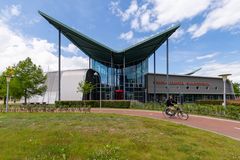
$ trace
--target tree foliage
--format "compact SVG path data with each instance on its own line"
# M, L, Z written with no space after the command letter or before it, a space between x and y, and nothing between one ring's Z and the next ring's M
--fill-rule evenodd
M240 83L234 82L233 84L234 92L236 96L240 96Z
M86 95L90 93L95 87L96 86L91 83L91 82L83 81L79 83L77 88L77 92L82 92L84 96L85 95Z
M4 105L5 103L6 94L7 90L7 86L6 77L10 77L13 78L15 69L14 67L8 67L2 74L0 77L0 98L1 96L4 100ZM12 89L16 88L15 84L11 81L10 80L10 92L9 95L13 97L14 97L13 94L13 92L11 92Z
M24 97L24 102L27 103L27 98L29 98L35 95L41 95L46 91L47 87L45 84L46 78L47 78L40 66L35 65L30 58L26 58L25 60L21 61L15 66L7 68L5 72L0 76L0 96L5 97L6 95L6 76L11 75L12 78L10 82L10 96L11 96L16 99L21 99L19 98Z

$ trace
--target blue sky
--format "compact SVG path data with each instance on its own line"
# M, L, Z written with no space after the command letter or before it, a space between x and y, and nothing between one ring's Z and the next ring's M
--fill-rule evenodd
M239 0L154 0L121 0L95 0L81 1L83 0L59 1L37 0L33 1L21 0L1 0L0 5L0 71L2 71L8 66L16 63L20 60L30 57L46 71L57 69L57 43L58 37L57 30L38 14L38 9L49 15L106 45L116 50L120 50L168 28L175 24L181 23L181 28L170 38L170 73L179 74L187 73L198 68L203 68L195 75L210 76L216 76L223 73L232 73L231 79L240 83L240 5ZM63 53L63 69L69 69L84 68L88 67L88 59L86 55L79 50L69 41L63 37L62 49ZM157 73L166 73L165 51L166 47L164 43L157 52ZM153 72L152 60L154 59L150 56L149 63L149 71Z

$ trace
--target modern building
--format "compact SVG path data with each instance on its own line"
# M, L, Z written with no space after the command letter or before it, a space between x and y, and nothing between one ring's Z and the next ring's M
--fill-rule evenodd
M92 39L70 27L47 15L41 12L39 12L43 17L59 31L59 77L61 73L60 59L61 51L61 33L87 55L89 56L90 66L88 67L95 70L100 74L101 78L101 82L102 88L106 91L102 95L107 99L133 99L141 101L144 101L144 95L145 91L144 82L144 76L148 71L148 59L153 53L155 56L155 52L166 40L168 43L168 39L179 27L179 25L172 27L169 29L145 40L141 42L120 51L114 50ZM61 78L59 78L59 93L58 97L61 99Z
M169 75L169 83L167 88L166 75L167 74L157 74L156 77L156 101L162 102L165 101L167 93L171 94L176 101L180 102L180 97L182 96L184 100L184 102L193 102L199 100L219 100L223 99L223 82L222 78L218 77L207 77L187 75ZM154 76L152 73L148 73L145 75L146 87L145 85L147 94L146 92L147 97L145 98L149 100L149 101L153 101L154 95ZM234 99L235 97L232 83L228 80L226 83L226 95L227 99Z
M84 96L82 92L78 92L78 87L80 82L85 81L91 82L93 84L99 84L100 81L99 76L97 72L91 69L76 69L78 70L73 70L61 71L61 89L62 93L61 96L61 100L72 100L95 99L99 99L99 92L95 91L98 90L95 88L92 92L91 94L85 95ZM59 83L58 78L58 72L57 71L53 72L50 72L46 73L47 77L47 79L45 83L47 86L47 90L44 95L40 96L35 96L28 99L28 103L38 103L43 104L41 103L51 104L56 103L54 102L58 100L58 87Z
M145 40L120 51L114 50L92 39L72 28L49 16L44 13L39 11L39 14L42 16L59 31L59 71L54 73L58 81L55 92L57 92L57 100L66 100L65 90L68 85L72 85L71 79L75 83L80 81L81 79L79 75L75 75L75 78L69 78L66 82L64 74L68 73L67 71L63 72L61 70L61 36L62 34L67 38L89 57L89 68L92 69L91 72L95 71L100 74L96 90L96 96L94 98L98 99L100 94L100 84L102 91L102 99L115 99L136 100L144 102L148 99L150 100L159 99L166 91L162 91L157 79L161 77L160 75L156 75L156 65L155 52L162 44L166 42L166 52L168 56L168 38L181 26L177 25L172 27L167 30ZM152 55L154 55L154 74L148 74L148 58ZM78 71L74 71L75 74L81 74L79 69ZM70 96L67 100L71 100L75 96ZM173 76L166 76L167 80ZM170 90L166 93L171 93L171 88ZM195 78L196 83L198 78ZM75 92L74 87L72 92ZM219 78L215 80L219 81ZM173 80L171 79L167 81Z

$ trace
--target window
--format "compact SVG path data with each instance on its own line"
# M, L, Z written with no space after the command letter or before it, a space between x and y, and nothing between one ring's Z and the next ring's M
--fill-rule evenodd
M199 86L197 86L196 88L198 91L199 87Z
M218 90L218 87L216 85L215 90Z
M207 85L206 90L209 90L209 87Z
M189 86L187 86L186 88L188 91L189 87Z

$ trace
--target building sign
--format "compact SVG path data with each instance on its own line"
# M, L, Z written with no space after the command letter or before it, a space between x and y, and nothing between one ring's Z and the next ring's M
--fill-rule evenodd
M209 86L210 84L206 82L189 82L175 81L169 81L169 85L181 85L196 86ZM156 81L156 84L159 85L167 85L167 82L163 81ZM154 80L153 83L154 85Z

